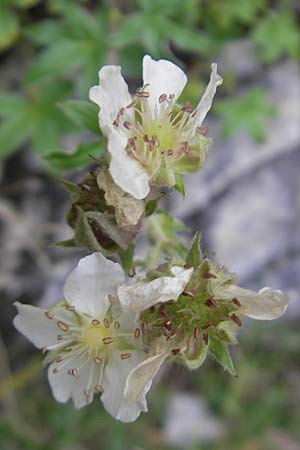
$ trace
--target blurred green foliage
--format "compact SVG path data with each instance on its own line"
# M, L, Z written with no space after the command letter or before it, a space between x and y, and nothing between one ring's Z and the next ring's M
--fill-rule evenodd
M100 402L96 400L88 407L77 412L71 405L62 405L55 402L51 397L46 381L41 375L38 359L25 359L24 355L14 355L13 360L17 366L8 386L4 379L0 384L0 398L6 405L0 427L1 450L139 450L170 450L163 437L163 428L166 418L166 404L171 395L179 391L189 392L204 397L213 413L222 420L225 431L224 436L215 442L208 443L198 442L193 445L187 445L181 450L271 450L296 449L300 441L299 423L300 419L300 360L299 355L300 337L296 325L288 327L283 324L267 324L263 327L259 324L252 324L246 335L240 337L241 345L235 349L237 378L226 374L210 357L199 371L188 371L179 366L173 365L168 367L162 379L149 394L149 412L142 415L138 422L131 424L122 424L113 419L104 411ZM16 402L15 410L10 414L13 397Z
M102 64L120 62L124 74L133 86L139 85L141 77L141 57L147 52L156 58L168 58L180 64L192 78L185 95L195 103L202 93L207 77L210 63L220 55L225 44L235 39L248 38L257 46L257 56L263 64L274 63L283 57L298 58L300 53L299 11L295 0L252 0L205 0L201 2L194 0L132 0L128 1L90 0L0 0L0 48L4 65L7 57L13 58L19 47L25 51L26 66L19 78L18 91L13 93L8 89L0 91L0 158L6 157L29 143L31 149L42 157L48 168L56 172L88 165L89 159L85 154L84 145L76 146L65 153L65 137L83 132L80 120L74 121L75 110L71 112L72 104L63 108L63 102L72 97L87 101L90 86L97 83L97 73ZM226 94L231 97L216 101L215 112L223 118L223 136L228 137L240 130L246 131L255 140L262 141L264 137L264 124L273 112L262 89L254 89L235 99L234 93L237 81L234 76L222 73L226 78L218 99ZM83 135L86 141L100 137L100 130L93 128L96 133Z

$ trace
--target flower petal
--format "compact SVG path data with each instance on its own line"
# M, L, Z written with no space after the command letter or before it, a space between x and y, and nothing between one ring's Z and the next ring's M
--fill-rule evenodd
M28 339L37 347L40 348L48 347L57 343L57 338L58 330L55 320L49 320L45 314L46 310L29 305L24 305L16 301L15 305L18 309L18 313L13 322L18 331L22 333Z
M129 311L140 311L145 309L160 302L165 302L171 300L177 300L192 276L193 268L187 269L178 266L174 266L172 270L174 277L165 276L149 282L142 281L129 286L120 286L118 289L118 296L123 309Z
M126 153L127 137L121 135L113 129L109 136L108 147L111 157L109 169L111 175L117 185L126 192L130 194L137 199L143 199L148 195L150 190L149 185L149 176L145 170L138 161L131 157Z
M121 74L121 66L108 65L101 68L99 72L99 86L95 86L90 89L89 96L90 100L95 103L100 107L99 118L100 127L104 134L108 135L113 127L113 123L116 118L118 113L122 107L125 107L130 104L132 100L128 90L128 87ZM133 113L131 109L126 109L125 113L128 117L123 120L130 120Z
M59 402L66 403L71 397L77 409L84 407L93 401L93 391L97 383L99 375L95 369L101 370L98 365L97 367L94 363L90 362L78 369L76 376L68 374L68 371L76 368L82 365L82 360L78 358L76 359L71 357L67 362L63 361L59 363L54 362L49 366L48 373L48 378L54 398ZM88 386L90 395L87 395Z
M105 312L109 305L108 294L114 294L118 285L124 282L124 275L120 265L107 259L100 253L94 253L81 259L76 267L67 278L64 288L64 295L69 304L75 307L80 312L93 316L99 316Z
M131 370L140 363L144 356L143 352L132 352L132 356L130 358L122 360L119 353L112 351L109 355L109 359L104 372L103 383L102 383L104 390L101 399L106 410L115 418L123 422L131 422L137 419L141 412L142 411L147 411L147 406L145 400L132 401L124 397L124 390L127 377Z
M174 95L174 101L179 97L187 82L187 78L184 72L176 65L169 61L161 59L157 61L152 59L149 55L145 55L143 59L143 81L144 85L147 85L146 90L150 94L148 101L151 109L154 110L155 106L159 107L159 97L163 94Z
M125 398L132 402L136 402L141 401L146 402L145 396L149 391L151 387L153 379L157 374L160 368L168 356L168 352L150 357L143 361L139 364L130 372L126 381L124 393Z
M223 79L217 74L217 64L213 63L211 66L212 70L209 83L196 109L197 112L194 117L191 121L194 127L201 126L201 125L212 105L212 103L217 87L223 83Z
M258 293L232 285L224 289L220 292L221 298L225 298L229 300L236 297L241 304L240 312L256 320L270 320L278 318L283 315L286 310L288 303L288 296L281 291L267 287L261 289Z

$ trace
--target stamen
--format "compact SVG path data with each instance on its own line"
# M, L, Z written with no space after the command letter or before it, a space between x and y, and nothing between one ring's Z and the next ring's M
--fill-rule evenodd
M200 329L199 331L199 326L197 326L194 328L194 332L193 335L194 333L194 338L197 339L199 338L199 333Z
M123 114L124 114L125 110L125 109L126 108L122 107L117 114L116 118L113 123L114 126L119 127L120 119Z
M218 306L217 302L212 298L210 298L205 301L206 306L208 306L210 308L217 308Z
M64 336L60 334L57 335L57 340L61 341L62 340L64 339Z
M142 334L145 334L143 335L147 334L148 330L148 328L147 324L143 322L141 325Z
M100 321L96 319L93 319L91 322L92 325L99 325L100 323Z
M89 401L91 396L91 393L89 389L86 389L83 391L85 396L86 396L87 401Z
M98 393L103 393L104 391L103 387L98 385L96 386L95 387L95 391Z
M69 326L63 322L62 321L58 321L57 324L57 325L61 330L65 332L69 330Z
M231 301L232 303L239 307L241 307L242 306L238 299L237 298L233 298Z
M71 311L75 311L75 307L71 305L66 305L65 308L66 310Z
M206 322L207 323L203 325L202 329L206 329L212 326L213 325L212 321L208 320L210 321Z
M231 321L232 319L240 328L242 325L242 323L240 319L236 314L232 314L230 317Z
M114 326L115 329L119 329L120 327L120 323L117 321L115 321Z
M170 320L168 320L168 321L164 323L164 327L169 331L173 330L172 329L172 324Z
M104 326L107 328L111 327L110 326L110 324L107 318L106 317L103 321Z
M102 358L98 356L94 357L94 362L97 364L101 364L102 362Z
M183 141L181 144L181 147L185 155L187 155L189 153L190 149L189 145L187 141Z
M143 141L147 143L149 142L149 138L147 134L146 133L143 137Z
M187 103L182 107L182 111L189 113L192 113L193 111L193 109L190 103L189 102L185 102Z
M73 369L70 369L66 372L71 376L75 376L73 377L78 378L78 370L75 368L71 368Z
M131 126L131 123L129 121L125 121L123 124L124 127L129 130Z
M55 359L56 363L59 363L63 361L65 359L61 356L59 356Z
M130 104L125 107L128 109L134 107L136 105L136 101L134 99Z
M130 358L132 355L131 353L123 353L119 355L121 356L120 357L122 360Z
M206 345L208 345L208 333L203 333L203 339Z
M109 303L112 304L114 303L114 298L112 294L109 294L108 297Z
M167 95L168 94L164 93L160 95L158 100L160 104L161 103L162 103L167 100Z
M114 342L114 339L111 337L104 337L106 338L102 338L102 342L105 344L110 344Z
M174 348L176 349L172 349L171 351L173 354L174 355L178 355L176 354L180 353L181 349L179 348Z
M208 127L204 126L199 126L196 128L196 132L203 136L207 136L209 130Z
M193 289L190 291L186 291L186 289L183 293L183 295L185 295L193 299L195 295L195 290Z
M52 320L54 317L53 313L49 312L51 311L47 311L46 310L45 315L48 319Z
M140 91L138 90L135 95L140 98L149 98L150 94L149 92L145 91Z
M141 333L139 328L136 328L134 334L134 336L137 340L139 338Z
M148 308L149 313L151 313L151 314L155 312L155 305L153 305Z
M218 277L215 275L210 273L207 273L203 274L202 278L207 279L215 279Z
M175 153L174 152L172 149L168 149L166 153L167 153L167 156L171 156Z

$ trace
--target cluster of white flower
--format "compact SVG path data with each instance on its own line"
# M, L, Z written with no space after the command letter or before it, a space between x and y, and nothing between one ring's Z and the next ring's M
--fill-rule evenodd
M95 395L100 394L105 409L114 417L124 422L134 421L142 411L147 411L146 395L151 388L152 380L165 362L173 360L191 369L200 368L209 350L218 360L218 355L228 354L227 345L236 343L236 336L244 315L257 319L268 320L280 317L287 307L287 296L280 291L265 288L257 293L236 286L234 276L201 255L196 238L184 260L161 265L156 271L146 272L137 279L126 279L121 265L108 259L98 251L82 259L65 281L64 300L47 310L17 303L18 313L14 320L15 327L46 354L44 363L49 364L48 377L55 400L65 403L71 398L78 409L92 402ZM144 204L139 202L149 194L152 186L174 186L175 174L197 169L202 165L206 151L205 139L201 124L211 105L216 88L222 81L213 65L211 80L203 97L194 112L188 103L182 109L175 103L186 82L186 76L178 67L167 61L154 61L148 56L144 57L144 86L132 99L117 66L106 66L99 71L100 85L91 89L90 98L100 105L99 121L102 131L107 137L110 156L109 172L101 170L98 174L98 185L104 190L107 203L116 209L117 223L127 225L140 219L144 212ZM225 369L234 372L229 362Z

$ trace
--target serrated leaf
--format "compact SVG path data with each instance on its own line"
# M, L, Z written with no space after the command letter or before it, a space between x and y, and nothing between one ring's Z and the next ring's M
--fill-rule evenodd
M191 266L194 267L198 267L202 261L203 257L201 249L201 235L199 231L197 231L194 236L191 246L188 251L186 259L186 263Z
M59 105L64 112L74 123L82 128L85 128L92 131L96 134L100 134L100 131L98 117L98 110L96 106L90 102L84 101L80 101L71 100L60 103Z
M211 336L209 338L209 347L210 351L218 363L222 366L224 370L229 372L232 376L236 376L236 372L229 352L228 346L217 339Z

